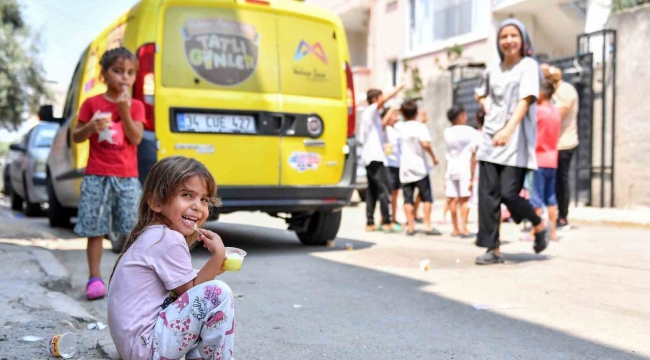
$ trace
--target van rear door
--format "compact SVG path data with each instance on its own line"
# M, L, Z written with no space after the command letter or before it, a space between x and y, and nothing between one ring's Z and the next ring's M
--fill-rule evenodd
M345 95L344 60L345 52L340 45L345 42L345 35L336 33L334 25L321 19L311 17L307 14L279 13L278 20L280 79L282 98L281 109L286 114L284 119L286 123L281 142L281 185L330 185L338 183L341 179L345 161L344 147L346 143L347 131L347 107ZM323 122L322 134L312 134L309 130L317 131L319 121Z
M155 124L159 147L158 158L176 154L195 158L207 166L220 185L279 185L280 133L283 122L280 103L279 74L276 16L270 7L237 4L231 0L169 0L163 2L160 12L158 43L160 47L156 62Z

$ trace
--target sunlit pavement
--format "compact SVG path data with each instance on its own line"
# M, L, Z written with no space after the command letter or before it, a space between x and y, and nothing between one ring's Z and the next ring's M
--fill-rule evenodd
M474 258L482 253L470 239L451 238L451 225L436 225L446 236L365 233L365 205L344 209L342 226L334 247L306 247L301 245L293 233L286 231L283 221L263 214L241 213L226 215L210 226L222 236L227 246L239 247L249 252L241 272L222 275L236 294L237 318L236 359L312 359L316 358L379 359L637 359L650 357L650 345L647 340L650 329L648 231L629 229L584 226L564 233L560 242L554 242L543 255L533 255L532 243L519 241L521 233L515 225L505 224L501 227L507 264L484 267L473 265ZM69 269L80 299L85 284L86 268L83 241L64 231L56 242L45 238L35 245L57 248L56 254ZM19 219L29 223L31 231L47 231L47 219ZM210 255L202 249L194 250L194 266L199 269ZM107 250L103 262L104 276L109 275L116 256ZM105 310L105 301L90 303L91 312L101 315ZM430 259L430 271L421 271L420 260ZM436 211L434 220L442 216Z

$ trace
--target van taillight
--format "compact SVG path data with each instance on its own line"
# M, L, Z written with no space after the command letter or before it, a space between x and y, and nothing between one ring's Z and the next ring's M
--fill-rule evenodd
M355 99L352 70L349 63L345 62L345 66L347 86L346 96L348 117L347 116L348 123L348 127L347 136L352 138L355 134L356 118L356 110Z
M140 47L137 52L137 55L139 63L139 68L133 90L133 98L143 101L145 108L145 114L146 120L144 128L147 130L154 130L155 126L154 100L155 90L154 73L156 46L154 43L149 43Z

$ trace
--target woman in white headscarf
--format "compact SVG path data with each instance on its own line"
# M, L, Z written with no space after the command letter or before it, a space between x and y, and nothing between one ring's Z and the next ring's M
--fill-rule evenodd
M545 224L527 200L519 196L527 171L537 169L535 150L536 132L536 100L539 94L540 84L540 73L538 64L531 56L533 52L529 37L523 24L515 19L508 19L501 24L498 33L498 51L502 61L487 68L475 92L476 98L482 105L486 113L483 130L483 138L476 156L480 164L479 191L479 231L477 235L477 246L487 248L487 252L476 259L477 264L483 265L503 263L504 259L500 251L499 230L501 202L507 206L513 219L518 223L527 218L534 225L535 239L534 252L539 253L547 247Z

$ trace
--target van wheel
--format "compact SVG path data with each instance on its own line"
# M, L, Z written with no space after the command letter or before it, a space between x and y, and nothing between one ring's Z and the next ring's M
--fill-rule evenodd
M23 198L13 189L11 193L11 209L17 211L22 211L23 209Z
M306 231L296 233L302 244L314 246L325 246L328 240L333 240L337 235L340 225L342 213L340 210L335 212L331 211L325 211L315 212L307 221L309 222L306 228Z
M122 234L118 234L112 231L112 228L107 235L107 239L111 241L112 247L112 251L117 254L120 254L124 245L126 241L126 235Z
M365 202L366 200L367 190L365 189L358 189L357 191L361 202Z
M49 206L48 213L49 223L51 227L54 227L71 228L70 217L71 210L62 206L58 201L56 197L51 179L48 173L47 182L47 186L48 200Z
M30 202L29 198L29 194L27 184L27 182L25 177L23 177L25 196L25 215L29 217L35 217L40 215L42 210L40 203L34 203Z

